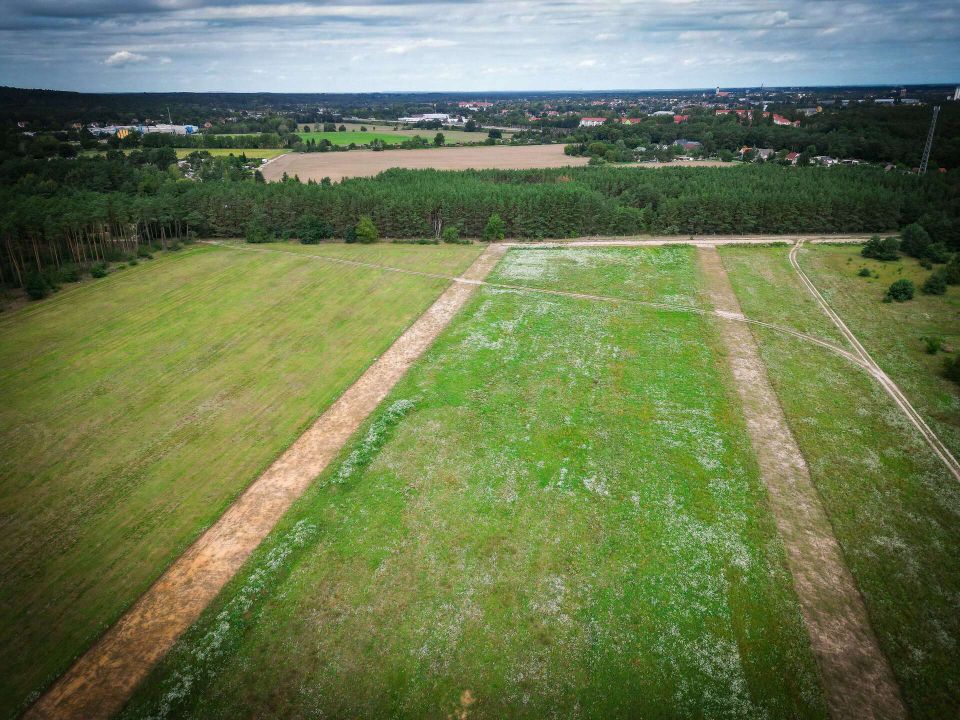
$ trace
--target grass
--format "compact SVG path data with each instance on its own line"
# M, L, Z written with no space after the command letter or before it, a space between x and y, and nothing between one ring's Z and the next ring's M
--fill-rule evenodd
M431 141L438 131L419 128L404 128L396 130L397 123L383 121L371 123L342 123L347 128L347 132L333 134L348 135L354 135L360 133L362 127L367 128L366 132L388 135L393 138L406 139L418 134ZM484 141L487 137L487 131L468 132L463 130L449 129L444 129L439 131L443 133L448 143L475 143ZM322 124L308 124L297 126L302 131L308 126L315 134L318 126L322 128ZM504 130L502 134L504 139L509 139L514 134ZM341 123L337 123L337 127L340 127ZM349 144L349 140L344 144Z
M903 257L898 261L885 263L860 257L859 247L823 246L804 251L800 258L802 266L821 292L879 364L898 384L907 396L955 455L960 455L960 386L944 377L942 372L945 353L927 354L924 337L939 336L953 351L960 351L960 287L950 286L944 296L925 295L918 290L931 272L921 267L916 259ZM918 289L914 299L905 303L882 303L881 299L892 282L901 278L911 279ZM879 277L864 278L856 275L861 267L866 267Z
M253 559L147 682L125 713L129 717L337 716L443 717L465 711L472 717L826 717L824 704L784 558L711 320L697 314L483 288L277 529ZM520 272L532 251L511 250L497 276ZM614 266L600 263L582 270L587 286L601 285ZM646 290L655 295L671 294L678 281L664 274ZM695 271L678 260L679 278Z
M244 155L248 158L270 159L289 152L287 149L259 148L246 149L208 148L176 148L176 154L178 159L183 159L195 152L207 152L214 156Z
M335 145L344 146L353 143L360 145L369 145L375 140L380 140L389 145L394 144L399 144L408 138L397 133L367 132L356 131L350 132L317 132L302 132L298 133L304 142L314 141L318 143L322 140L327 140ZM423 131L422 136L431 142L436 132Z
M689 246L666 246L657 248L530 248L521 253L511 253L511 262L500 264L488 278L489 282L528 287L544 288L634 300L706 308L709 304L700 291L694 263L694 249Z
M960 666L957 662L960 622L957 606L960 587L960 488L879 386L850 363L826 351L764 328L754 328L763 357L793 432L803 452L849 566L866 601L872 624L897 677L913 718L956 717L960 692ZM900 309L879 303L882 285L865 283L855 276L860 261L848 263L843 259L857 249L818 246L804 252L800 263L872 352L865 329L890 323L894 333L909 336L910 319L902 317ZM743 310L749 317L788 318L800 307L808 307L803 289L768 272L770 267L781 268L787 249L721 249ZM868 324L847 313L860 306L878 318ZM857 302L839 303L839 288L863 295ZM834 290L824 281L829 268L838 275ZM894 378L908 388L903 376Z
M431 303L448 283L431 278L316 262L278 253L248 253L213 247L194 247L73 288L0 317L0 489L0 513L4 527L0 549L0 718L14 714L30 693L44 686L113 621L208 524ZM405 253L456 274L474 258L480 248L446 248L443 259L429 258L432 247L404 247ZM384 249L352 246L352 257L381 259Z

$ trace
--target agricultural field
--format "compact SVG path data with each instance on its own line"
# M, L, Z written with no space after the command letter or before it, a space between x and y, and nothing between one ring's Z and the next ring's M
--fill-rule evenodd
M0 548L0 714L6 718L58 674L138 597L171 561L395 339L449 285L445 280L323 261L309 262L289 253L255 253L208 246L193 246L60 292L50 299L0 315L0 446L0 514L4 526ZM481 252L479 247L462 246L394 248L351 246L351 257L378 263L401 249L406 261L448 275L458 275Z
M875 631L897 677L912 717L933 719L956 715L960 686L960 665L956 662L960 623L956 600L960 593L960 488L883 391L866 373L830 352L767 328L754 328L763 359L831 521L849 567L865 599ZM922 362L917 333L935 331L946 335L956 330L955 288L945 297L918 297L919 305L882 304L879 299L892 278L904 275L918 277L925 273L911 258L882 267L859 256L859 247L819 245L802 249L799 262L872 354L923 412L934 406L928 388L937 387L954 403L960 402L959 388L940 385L939 364ZM768 248L722 247L721 253L745 315L791 326L839 342L829 322L789 270L787 246ZM873 281L855 275L860 266L877 267L882 277ZM947 423L939 422L944 442L951 437ZM935 424L938 415L924 412L927 421Z
M280 180L285 172L291 177L295 175L305 182L310 179L318 181L327 176L334 182L351 177L370 177L390 168L457 170L470 169L513 169L552 168L585 165L587 158L564 155L563 145L504 146L435 148L416 150L403 150L313 153L291 153L267 166L263 172L268 181Z
M126 710L126 717L345 716L440 717L673 716L826 718L826 708L790 578L712 318L696 312L650 308L628 300L598 301L486 286L477 295L283 521L248 565L141 689ZM576 273L583 290L610 285L611 293L648 301L672 301L696 274L692 248L594 251L583 265L572 264L566 251L511 249L490 280L565 290ZM640 287L618 266L632 252L631 267L657 269Z
M286 149L265 148L233 149L235 148L177 148L176 152L178 159L182 159L188 156L194 152L208 152L213 156L244 155L248 158L253 158L270 159L290 152Z
M407 128L394 123L382 121L370 123L336 123L338 128L342 125L346 128L346 132L325 133L318 131L318 127L322 129L322 124L303 124L297 127L302 138L308 133L318 141L322 135L335 144L347 144L360 141L347 139L339 141L330 136L336 135L349 137L358 135L364 132L374 133L378 136L389 136L392 142L397 142L418 135L432 141L437 132L442 132L448 144L483 142L487 137L487 131L469 132L455 129L431 130L423 128ZM514 133L507 131L502 131L503 139L509 139ZM360 129L366 127L366 132Z

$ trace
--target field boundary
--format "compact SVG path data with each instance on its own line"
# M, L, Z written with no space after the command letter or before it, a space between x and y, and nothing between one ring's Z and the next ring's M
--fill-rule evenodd
M464 281L452 283L422 315L221 515L164 573L103 636L74 663L24 715L28 718L75 718L79 720L107 719L120 710L138 685L241 567L294 501L300 497L366 419L455 316L503 255L503 246L489 246L459 278Z
M862 364L879 383L902 412L920 433L926 442L946 467L956 480L960 481L960 464L895 383L876 362L840 317L833 309L802 269L796 256L804 241L799 239L791 248L788 259L803 283L822 309L854 349Z
M777 526L786 550L786 557L818 667L833 720L869 718L906 718L906 711L889 662L881 650L855 580L848 569L805 460L791 432L777 396L769 380L756 340L746 324L724 323L720 325L730 367L742 405L747 427ZM717 309L730 313L743 314L716 247L698 248L698 259L709 295Z

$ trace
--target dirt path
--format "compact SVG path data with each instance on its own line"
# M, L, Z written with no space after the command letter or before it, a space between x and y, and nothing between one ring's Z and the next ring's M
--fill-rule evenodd
M749 327L745 323L726 322L719 325L727 349L729 361L778 530L786 547L787 559L822 680L831 715L835 719L906 718L906 712L889 663L879 647L857 586L845 563L805 461L791 433ZM698 248L698 257L708 291L717 310L734 315L743 315L716 248Z
M505 252L503 246L490 246L461 277L462 281L453 283L329 409L232 504L217 522L202 535L112 627L25 713L27 718L72 718L86 720L111 717L122 707L135 688L233 576L285 512L336 455L350 437L462 307Z
M928 425L895 383L880 367L839 316L829 305L825 299L799 265L797 254L803 243L802 238L790 249L789 258L791 263L801 280L816 300L822 309L849 342L863 365L880 384L895 403L917 429L934 452L946 466L955 479L960 481L960 464L936 434Z

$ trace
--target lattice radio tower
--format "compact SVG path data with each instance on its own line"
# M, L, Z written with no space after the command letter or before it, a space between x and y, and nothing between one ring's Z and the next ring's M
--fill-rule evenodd
M933 113L931 122L919 169L919 174L924 175L927 170L928 162L933 143L938 115L941 107L936 105L933 109Z

